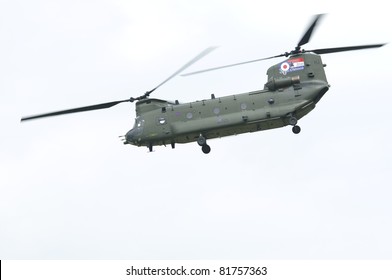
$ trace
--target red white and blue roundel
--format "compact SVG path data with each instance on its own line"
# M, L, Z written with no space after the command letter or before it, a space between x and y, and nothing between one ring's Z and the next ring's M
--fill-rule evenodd
M304 58L300 57L302 58L296 58L290 59L282 63L281 63L279 71L281 73L284 75L288 74L287 73L296 71L303 70L305 65L304 60Z

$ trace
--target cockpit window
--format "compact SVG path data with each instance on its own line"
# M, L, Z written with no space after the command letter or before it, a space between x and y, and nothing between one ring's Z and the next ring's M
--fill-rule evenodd
M135 128L142 128L144 125L144 119L136 118L135 123Z

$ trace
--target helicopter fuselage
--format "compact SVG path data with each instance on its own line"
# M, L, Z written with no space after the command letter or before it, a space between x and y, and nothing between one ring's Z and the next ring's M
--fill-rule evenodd
M130 144L138 146L147 146L151 151L153 146L170 144L174 149L175 143L197 142L203 148L203 152L208 153L210 149L205 140L226 136L277 128L292 125L294 133L299 133L300 129L297 125L297 121L314 109L316 104L329 88L320 55L305 53L289 57L284 61L269 68L267 72L268 81L265 85L264 89L255 91L221 97L216 97L212 94L210 99L185 103L173 102L157 99L144 99L136 103L136 119L135 126L125 136L125 144Z
M301 129L297 124L298 120L312 111L329 88L322 61L319 55L383 47L386 44L373 44L305 50L301 47L309 42L313 32L323 14L317 14L314 18L294 49L290 51L273 56L216 67L183 74L185 76L282 57L287 58L283 61L270 67L267 72L268 78L263 89L220 97L211 96L211 98L187 103L171 102L159 99L151 99L150 95L160 87L215 49L217 47L209 47L203 51L154 88L139 96L134 96L127 99L108 102L53 112L23 117L21 121L81 112L110 108L118 104L126 102L136 102L136 121L134 126L123 138L125 144L129 144L137 146L147 146L151 152L156 145L170 145L174 148L176 143L196 142L207 155L211 149L207 143L208 139L278 128L291 125L294 134L300 133Z

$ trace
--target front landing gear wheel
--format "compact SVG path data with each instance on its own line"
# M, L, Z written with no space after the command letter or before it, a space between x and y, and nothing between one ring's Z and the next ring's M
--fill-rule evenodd
M202 150L204 154L208 154L211 150L210 146L206 144L202 146Z
M206 145L206 138L202 135L200 135L197 140L197 142L199 146L203 146Z
M295 125L294 127L293 125L292 132L295 134L299 134L301 130L300 126Z

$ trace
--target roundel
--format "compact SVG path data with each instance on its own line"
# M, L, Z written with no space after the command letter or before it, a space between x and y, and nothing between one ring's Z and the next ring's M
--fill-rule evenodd
M280 67L283 72L287 72L288 71L290 67L289 63L285 62L281 64L281 67Z

